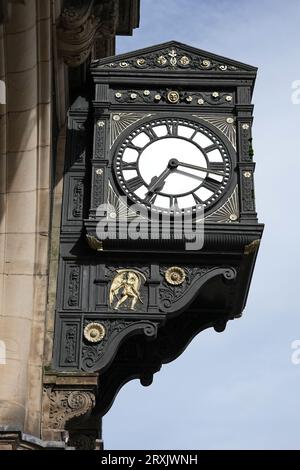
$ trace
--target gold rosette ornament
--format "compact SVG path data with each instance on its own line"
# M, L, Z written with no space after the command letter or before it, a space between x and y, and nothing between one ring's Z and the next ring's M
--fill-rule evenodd
M186 276L185 272L182 268L175 266L174 267L167 268L169 269L165 272L165 278L168 283L172 285L178 285L182 284L185 280Z
M94 323L89 323L84 329L84 336L87 341L95 343L100 341L104 338L106 331L104 326L100 323L92 322Z

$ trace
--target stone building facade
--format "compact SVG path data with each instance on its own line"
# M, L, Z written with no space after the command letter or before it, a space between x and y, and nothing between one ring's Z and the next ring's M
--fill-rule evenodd
M80 93L86 78L87 65L91 58L100 58L115 54L115 35L130 35L139 22L139 0L0 0L0 150L0 445L0 449L33 449L77 447L88 447L88 442L68 442L63 433L65 422L86 412L93 402L93 392L97 379L96 375L60 377L44 373L51 367L53 326L56 285L66 127L67 108ZM83 385L83 393L78 392L78 381Z

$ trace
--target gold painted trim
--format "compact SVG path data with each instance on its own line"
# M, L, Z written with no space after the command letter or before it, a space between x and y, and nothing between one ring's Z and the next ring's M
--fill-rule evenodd
M246 245L244 250L244 254L248 256L249 255L255 253L258 249L260 245L260 239L253 240L250 244Z
M99 240L94 236L87 234L86 236L88 244L89 244L90 248L97 251L104 251L103 242Z

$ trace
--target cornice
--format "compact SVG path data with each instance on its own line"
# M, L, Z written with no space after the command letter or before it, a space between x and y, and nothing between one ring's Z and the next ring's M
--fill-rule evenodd
M126 2L128 8L124 14L124 3L117 0L66 0L60 17L60 21L57 29L58 49L66 64L71 67L77 67L84 63L92 53L93 58L97 58L106 56L114 52L114 43L116 34L132 34L132 29L138 26L138 14L139 2L131 0Z

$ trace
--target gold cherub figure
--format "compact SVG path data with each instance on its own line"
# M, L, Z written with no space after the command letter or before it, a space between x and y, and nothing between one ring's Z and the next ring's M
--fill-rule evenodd
M144 274L139 272L139 271L127 269L123 269L121 270L117 270L117 274L113 280L111 285L109 299L110 297L110 306L117 310L128 300L130 305L130 310L135 310L137 302L143 303L140 293L140 289L142 280L146 281ZM113 303L117 298L117 303L113 307Z

